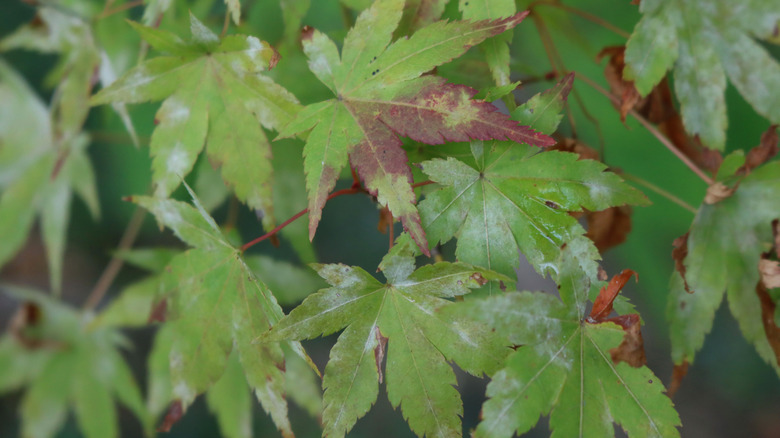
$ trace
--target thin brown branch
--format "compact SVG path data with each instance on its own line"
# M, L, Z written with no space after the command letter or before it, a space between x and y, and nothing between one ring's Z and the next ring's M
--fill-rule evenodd
M230 17L231 13L229 9L227 9L225 15L223 26L220 36L220 38L224 38L227 33L230 23Z
M620 176L626 180L636 183L676 204L686 210L696 215L697 210L689 204L667 191L643 179L631 174L624 173L620 173Z
M689 158L684 154L662 133L644 117L632 109L628 113L633 117L679 159L700 178L709 185L713 184L714 180L702 170ZM575 77L592 87L598 92L608 98L618 107L620 106L620 99L590 79L580 74Z
M129 2L128 2L111 9L105 9L101 14L97 16L97 20L101 20L118 13L143 5L143 0L134 0Z
M428 180L414 184L413 183L411 187L414 188L412 189L427 185L432 184L436 183L435 182L430 180Z
M95 286L87 298L83 306L83 310L92 310L98 305L113 282L124 264L124 260L119 255L122 251L130 249L134 243L138 235L144 220L147 211L141 207L137 207L132 216L120 240L117 250L98 280Z
M597 16L574 7L569 6L558 2L538 1L530 4L527 8L532 9L537 6L548 6L561 9L572 14L577 15L584 19L604 28L626 39L630 38L630 33L627 32L620 28Z
M302 210L272 230L265 234L243 245L240 249L243 252L255 245L275 235L284 228L308 212L308 208ZM328 196L326 200L330 200L336 197L348 194L363 193L367 192L361 187L350 187L350 188L337 191Z

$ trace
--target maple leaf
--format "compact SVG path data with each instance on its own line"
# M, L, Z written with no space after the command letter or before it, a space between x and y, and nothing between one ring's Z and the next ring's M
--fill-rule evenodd
M284 356L280 343L253 345L252 341L282 318L283 313L271 292L256 276L245 262L239 250L226 241L213 219L202 208L191 191L195 204L195 208L183 202L153 197L135 197L134 201L151 211L157 219L193 248L173 258L164 273L161 297L167 299L166 333L159 342L166 345L162 348L164 359L169 365L171 396L178 401L184 410L196 396L215 384L224 374L231 351L237 353L249 386L254 390L261 404L285 436L292 434L287 414L285 395ZM288 347L302 357L308 359L298 343L289 343Z
M671 292L667 308L667 316L670 323L673 360L678 364L685 362L693 363L694 357L703 344L725 292L731 310L745 338L754 345L760 356L780 372L775 355L768 342L761 318L761 304L755 289L760 278L759 265L762 252L773 244L772 221L780 216L780 162L771 162L754 169L745 177L733 175L745 162L744 154L736 153L725 158L717 178L735 189L731 195L712 204L702 203L692 224L687 239L687 255L683 252L682 269L674 273L670 282Z
M493 76L494 82L499 86L504 86L510 84L510 55L508 43L512 41L512 31L507 31L489 39L479 46L484 50L487 63ZM511 16L516 13L516 5L514 0L459 0L459 7L465 19L472 20L499 19Z
M745 2L735 2L728 0L700 0L681 2L651 0L640 3L640 9L644 14L626 45L624 77L634 81L641 95L647 95L664 76L668 70L674 68L674 80L676 95L680 102L682 117L688 132L699 136L705 145L723 151L727 124L725 94L726 76L758 113L775 123L780 122L780 109L770 90L780 89L780 64L753 38L766 39L774 33L780 16L780 9L771 1L754 0Z
M0 59L0 151L0 186L3 190L0 200L0 233L3 243L0 247L0 267L10 261L25 243L37 214L41 219L41 232L47 255L51 287L57 293L61 286L61 275L70 206L74 191L84 200L93 216L100 216L93 169L86 152L88 139L83 133L77 132L74 126L73 114L65 115L68 110L78 111L60 101L58 115L51 119L49 110L19 75Z
M260 73L273 67L278 60L278 53L266 43L252 36L230 35L221 40L192 15L190 15L192 40L186 42L166 31L130 23L154 49L171 54L146 61L132 69L107 88L92 97L92 105L114 102L135 103L165 99L156 116L158 124L152 135L150 149L153 159L152 168L156 196L167 197L179 186L181 179L190 172L204 146L211 161L220 164L223 179L233 187L237 197L252 208L263 212L263 225L270 229L273 224L271 148L262 128L276 129L288 122L299 107L294 96Z
M489 374L499 367L507 351L496 337L480 325L463 318L442 316L440 311L453 304L447 299L468 294L470 288L478 287L490 279L502 279L504 277L466 264L441 262L415 270L413 244L407 233L381 262L380 268L389 282L383 284L360 268L336 264L311 266L333 287L321 290L309 297L261 338L266 341L310 339L344 329L332 350L324 375L324 436L343 436L370 408L377 398L379 384L386 378L388 398L394 407L400 407L412 430L420 436L460 436L462 407L455 387L455 375L447 361L454 361L464 370L474 375ZM381 364L385 357L384 373Z
M593 211L624 204L643 204L647 202L642 194L625 183L614 173L606 172L604 164L591 160L580 160L577 154L555 151L538 152L536 148L505 142L471 142L471 157L436 159L423 162L421 166L429 178L444 187L427 195L418 208L431 245L458 237L456 255L459 260L499 272L512 277L519 262L519 250L539 272L546 273L558 257L561 246L586 232L568 212L585 208ZM569 76L551 90L536 97L512 113L543 133L553 132L560 118L559 112L573 77ZM599 258L594 248L588 257Z
M19 410L22 421L21 436L41 438L52 437L65 423L68 409L72 408L78 425L86 438L114 438L119 436L117 414L113 399L117 399L142 421L147 433L151 433L151 423L132 373L117 347L127 345L127 341L114 329L87 329L89 316L74 310L40 292L9 286L3 286L8 293L23 302L8 333L0 339L0 394L26 387Z
M495 438L508 437L526 432L536 424L540 416L549 414L552 436L586 436L601 437L614 436L613 422L617 423L631 436L679 437L676 427L681 423L670 399L663 395L664 387L658 378L645 366L634 367L623 361L624 355L634 346L623 342L637 339L632 330L638 330L638 315L625 315L614 318L606 318L611 309L611 303L622 284L619 280L616 287L606 287L601 290L590 314L584 314L588 297L601 282L596 282L595 261L583 265L574 250L566 249L561 254L557 278L561 299L542 292L511 292L457 304L453 310L489 324L519 347L508 357L504 368L494 375L487 389L488 399L482 407L482 419L473 436ZM617 324L632 321L633 325L625 329Z
M553 143L551 139L509 120L487 102L471 100L476 91L464 86L446 83L443 78L422 74L462 54L471 46L517 25L527 13L518 14L504 20L473 22L437 22L391 44L392 33L401 18L404 4L403 0L379 0L361 14L344 40L341 57L334 42L321 32L311 29L305 30L303 43L311 71L334 92L335 98L307 106L280 133L281 138L310 131L304 150L307 189L309 193L309 233L311 239L321 218L321 212L329 192L333 189L341 169L349 160L365 183L367 190L400 221L422 249L427 252L426 240L415 205L416 199L411 187L412 177L398 134L429 144L476 139L506 139L546 147Z

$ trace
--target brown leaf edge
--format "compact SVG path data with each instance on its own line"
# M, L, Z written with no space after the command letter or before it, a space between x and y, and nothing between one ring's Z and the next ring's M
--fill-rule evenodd
M780 366L780 329L775 322L775 318L777 303L769 293L769 289L773 288L780 287L780 269L776 260L769 260L772 258L780 258L780 220L776 219L772 221L772 227L774 244L773 248L762 254L759 264L760 277L756 285L756 290L761 306L761 319L768 342L775 354L777 365Z
M682 380L687 374L690 365L688 361L684 360L681 364L675 364L673 368L671 380L666 392L668 397L672 398L680 388Z
M171 404L167 413L163 420L162 424L157 428L157 432L169 432L173 425L179 421L180 421L184 413L184 409L181 400L174 400Z
M671 254L675 264L675 268L678 272L683 280L685 291L692 294L694 291L690 289L686 279L686 268L684 264L684 260L688 254L688 250L687 243L690 231L685 233L685 234L676 238L672 243L673 249Z

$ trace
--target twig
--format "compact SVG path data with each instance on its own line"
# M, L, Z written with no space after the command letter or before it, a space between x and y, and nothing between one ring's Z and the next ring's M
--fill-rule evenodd
M626 180L631 181L646 188L655 193L661 196L696 215L697 210L689 204L667 191L643 179L631 174L624 173L620 173L620 176Z
M124 260L119 255L121 252L130 248L136 240L146 214L146 210L138 206L132 216L119 243L117 250L113 256L98 280L95 286L87 298L83 306L83 310L92 310L97 306L115 279L124 264Z
M308 212L308 208L302 210L272 230L265 234L243 245L240 249L243 252L255 245L275 235L276 234L288 225ZM347 189L343 189L335 192L328 196L327 201L342 195L360 193L365 193L366 191L361 187L352 187Z
M531 9L540 5L554 7L579 16L595 24L605 28L626 39L630 38L630 33L625 31L595 15L573 7L556 2L542 1L538 1L530 4L527 8Z
M672 144L670 140L646 119L641 115L632 109L628 113L633 117L654 136L668 149L690 169L705 182L709 185L713 184L714 180L698 167L695 163ZM609 92L590 79L580 74L575 77L584 82L609 99L618 106L620 106L620 100Z
M225 15L223 26L220 36L220 38L224 38L226 34L229 27L230 21L230 15L231 13L229 9L227 9Z
M414 188L412 189L427 185L432 184L436 183L435 182L430 180L428 180L414 184L413 183L411 187Z
M139 6L143 6L143 0L134 0L118 6L112 9L106 9L99 15L97 17L98 20L104 19L110 16L133 8Z

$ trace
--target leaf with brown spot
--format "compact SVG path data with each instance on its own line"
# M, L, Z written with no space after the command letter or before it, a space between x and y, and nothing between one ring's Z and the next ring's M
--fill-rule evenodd
M444 79L424 73L463 54L470 47L516 26L528 13L521 13L502 20L478 21L434 22L417 31L410 37L391 43L392 36L401 19L405 2L401 0L379 0L359 15L355 25L347 34L340 55L336 44L320 31L307 32L303 45L311 70L335 95L334 99L309 105L279 135L284 138L310 130L304 150L307 189L309 193L309 233L311 239L317 228L328 193L333 189L342 168L350 161L370 193L400 221L424 253L428 255L428 246L416 207L416 198L411 186L412 176L399 135L430 144L477 139L506 139L538 146L551 146L553 139L511 120L489 103L472 99L476 91L466 86L446 83Z
M705 203L700 206L691 226L687 242L688 255L683 259L685 279L692 294L687 293L679 272L675 271L671 280L667 312L672 343L672 356L675 363L679 364L686 360L692 363L712 327L715 314L726 294L729 308L746 340L754 346L762 358L780 374L780 370L760 317L761 304L756 292L756 285L760 280L759 265L763 248L771 247L775 243L772 222L780 216L780 162L772 161L753 169L751 173L739 179L739 188L730 196L714 204ZM723 165L731 171L717 177L728 178L742 164L728 156Z
M610 354L614 363L625 362L631 366L637 368L644 366L647 362L644 347L640 324L640 318L638 314L629 314L620 316L606 320L605 322L613 322L623 327L625 333L622 341L620 345L610 350Z
M166 433L170 431L173 425L179 421L180 421L184 414L184 409L181 400L174 400L171 404L163 420L163 421L157 429L157 432L162 432Z
M777 304L775 300L773 300L768 291L768 287L763 279L756 284L756 290L761 306L761 318L768 343L774 352L776 364L780 367L780 330L775 321L775 316ZM775 274L779 277L775 278L780 281L780 268Z
M689 235L689 231L673 241L672 257L675 263L675 268L682 278L685 290L689 293L693 293L685 279L686 272L686 268L684 261L688 254L688 250L687 243Z
M706 193L704 200L705 204L715 204L731 196L735 191L737 187L730 187L723 183L719 182L715 182L715 183L709 186Z

